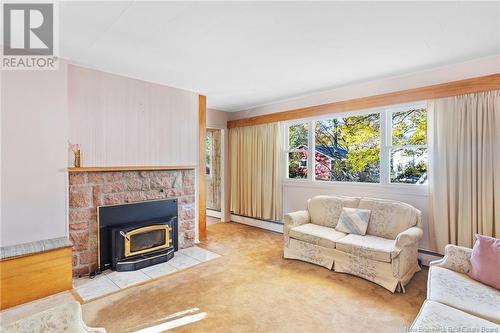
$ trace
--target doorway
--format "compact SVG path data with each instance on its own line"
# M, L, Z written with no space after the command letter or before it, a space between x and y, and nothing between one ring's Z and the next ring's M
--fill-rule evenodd
M209 225L217 223L221 221L222 213L222 157L222 131L219 129L211 129L207 128L205 143L205 168L206 190L207 223Z

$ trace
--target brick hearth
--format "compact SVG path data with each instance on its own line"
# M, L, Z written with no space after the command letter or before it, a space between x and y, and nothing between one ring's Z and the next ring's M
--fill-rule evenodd
M70 238L73 243L73 275L77 276L87 274L97 269L97 206L106 205L118 204L165 198L179 198L179 248L185 248L194 245L195 231L195 194L194 183L195 177L194 170L167 170L165 171L134 171L112 172L70 172L69 177L69 226Z

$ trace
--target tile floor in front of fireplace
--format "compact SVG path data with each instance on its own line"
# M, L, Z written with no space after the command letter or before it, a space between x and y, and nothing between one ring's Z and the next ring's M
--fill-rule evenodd
M132 286L176 272L199 264L220 257L220 255L196 246L176 251L174 258L165 263L150 266L140 270L128 272L119 272L108 270L97 276L91 279L88 277L77 278L73 280L74 288L85 302L117 291Z

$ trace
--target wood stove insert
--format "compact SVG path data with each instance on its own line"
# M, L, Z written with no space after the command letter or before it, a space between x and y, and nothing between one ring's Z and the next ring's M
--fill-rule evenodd
M98 269L102 270L109 268L118 271L128 271L140 269L148 266L168 261L174 256L174 252L178 250L177 231L178 210L176 198L171 200L159 200L136 203L98 207L99 249L99 256Z

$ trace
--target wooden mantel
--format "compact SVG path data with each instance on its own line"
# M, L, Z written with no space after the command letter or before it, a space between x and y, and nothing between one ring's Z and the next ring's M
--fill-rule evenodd
M124 171L151 171L174 170L180 170L195 169L197 166L111 166L107 167L69 167L67 171L71 173L74 172L103 172Z

